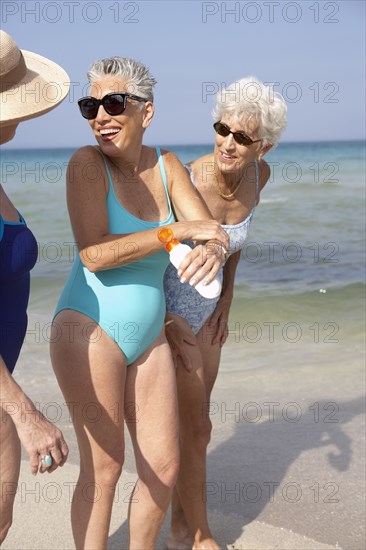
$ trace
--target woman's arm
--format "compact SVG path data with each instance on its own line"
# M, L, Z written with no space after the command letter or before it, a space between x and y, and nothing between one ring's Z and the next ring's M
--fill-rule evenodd
M102 157L94 147L84 147L76 152L71 159L67 173L67 200L71 223L81 260L86 267L92 272L114 268L140 259L146 256L162 250L165 246L156 238L160 227L131 234L110 234L106 201L108 184ZM170 186L171 190L176 189L171 201L180 221L169 226L178 240L188 239L206 240L213 239L226 243L228 239L226 234L218 223L210 218L208 211L198 197L192 190L188 175L178 159L171 161L163 155L169 181L174 170L174 181ZM96 168L101 177L95 178ZM180 183L175 183L181 178L186 180ZM93 176L88 178L88 172ZM88 170L91 166L94 170ZM179 206L182 200L183 206Z
M223 271L223 283L222 292L216 308L209 321L210 328L215 328L215 332L212 340L212 344L220 343L219 344L221 348L223 346L228 336L228 322L229 314L233 297L235 277L237 266L240 260L240 250L230 256L225 265Z
M46 419L40 411L38 411L33 403L21 389L9 372L2 357L0 355L0 406L2 410L10 416L15 425L20 440L29 455L30 462L33 475L37 473L39 465L39 457L48 454L52 449L53 465L48 469L43 462L39 470L42 474L46 471L51 472L59 466L63 465L67 458L69 450L63 438L62 432ZM10 421L6 416L1 420L6 421Z
M212 219L212 216L206 205L192 184L187 171L174 154L169 152L164 152L164 161L170 186L170 193L173 206L177 219L188 221L193 235L187 239L201 241L205 243L197 245L191 253L185 257L179 267L178 274L182 282L189 281L192 285L204 279L207 284L213 280L224 259L230 243L228 236L217 221ZM180 241L188 237L179 237L179 232L176 236ZM205 229L205 237L202 232L201 228ZM206 222L197 222L197 220L206 220Z

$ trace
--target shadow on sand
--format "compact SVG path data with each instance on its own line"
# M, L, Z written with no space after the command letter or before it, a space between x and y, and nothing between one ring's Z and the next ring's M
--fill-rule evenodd
M336 481L327 487L325 496L330 502L337 497L337 472L345 472L349 469L352 459L352 439L342 428L355 417L364 413L365 399L361 397L353 400L342 402L329 400L310 404L306 411L302 410L297 421L293 421L298 414L295 407L287 410L285 416L274 409L274 415L265 421L255 422L241 420L235 423L235 428L231 436L209 453L208 459L207 490L207 501L208 513L219 511L225 524L225 516L230 515L230 523L234 528L230 535L230 540L223 540L219 525L212 525L212 529L223 548L237 540L243 533L245 525L255 520L269 503L276 505L276 495L279 490L282 498L291 503L298 502L301 489L301 479L294 479L283 481L288 470L304 451L313 451L311 458L311 467L316 479L323 479L325 474L326 479ZM108 547L114 550L127 548L128 532L127 520L120 527L109 539ZM167 520L159 538L158 548L164 548L167 530ZM317 471L317 464L327 462L326 473L321 465ZM311 487L310 478L304 481ZM237 521L233 521L233 517L237 517ZM358 548L356 540L354 548ZM326 521L326 515L321 521ZM331 545L331 541L324 541Z

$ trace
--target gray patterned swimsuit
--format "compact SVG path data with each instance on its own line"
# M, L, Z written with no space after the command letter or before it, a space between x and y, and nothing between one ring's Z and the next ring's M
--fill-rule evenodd
M220 297L209 299L203 297L188 283L182 284L178 278L176 268L171 264L169 264L164 277L164 287L167 311L178 315L186 319L196 335L214 311ZM243 221L235 225L222 225L230 238L230 246L229 253L230 255L242 249L244 245L255 209L256 203L255 199L252 211ZM255 167L256 171L256 198L258 195L258 165L256 161ZM194 184L193 174L190 166L185 166L190 174L192 183ZM222 280L223 274L223 265L219 271L217 276ZM192 248L194 243L186 241Z

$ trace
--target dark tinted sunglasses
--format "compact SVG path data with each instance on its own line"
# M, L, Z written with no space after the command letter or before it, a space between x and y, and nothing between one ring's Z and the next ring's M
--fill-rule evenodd
M213 126L217 134L223 137L226 137L232 134L235 141L240 145L250 145L257 142L261 141L261 139L253 140L243 132L235 132L231 131L229 127L223 123L218 121Z
M87 119L92 119L96 118L100 105L103 105L104 110L111 116L116 116L121 114L126 110L127 98L142 102L146 102L147 100L138 96L127 93L110 93L99 99L89 96L80 99L78 103L82 116Z

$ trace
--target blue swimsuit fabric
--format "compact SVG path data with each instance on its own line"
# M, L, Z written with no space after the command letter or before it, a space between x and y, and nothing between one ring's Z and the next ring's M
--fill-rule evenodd
M8 369L12 373L17 362L24 339L28 322L27 314L30 286L30 272L37 260L38 248L35 237L26 224L23 217L19 213L19 222L11 222L5 221L0 214L0 354Z

